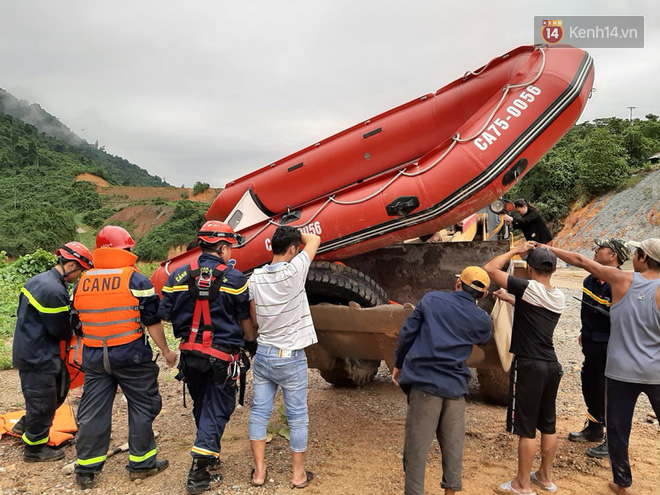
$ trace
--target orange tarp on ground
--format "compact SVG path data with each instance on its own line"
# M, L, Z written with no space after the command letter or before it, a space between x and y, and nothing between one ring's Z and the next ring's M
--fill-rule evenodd
M73 439L74 435L77 431L77 426L71 405L67 399L57 410L51 427L49 433L49 440L47 444L53 446L58 446L68 440ZM16 424L25 413L25 410L11 412L0 416L0 434L3 435L7 434L18 437L19 436L11 432L12 427Z

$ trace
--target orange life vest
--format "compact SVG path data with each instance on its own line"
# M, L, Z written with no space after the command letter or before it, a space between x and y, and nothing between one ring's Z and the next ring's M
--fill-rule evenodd
M83 385L84 381L84 373L82 369L82 338L77 335L73 335L69 341L61 341L61 356L65 363L70 377L70 389L74 389Z
M133 265L137 257L129 252L114 248L101 248L94 251L94 269L85 272L78 283L74 298L74 307L82 324L83 344L89 347L112 347L132 342L142 337L143 329L141 322L139 300L131 292L129 285L131 275L138 270Z

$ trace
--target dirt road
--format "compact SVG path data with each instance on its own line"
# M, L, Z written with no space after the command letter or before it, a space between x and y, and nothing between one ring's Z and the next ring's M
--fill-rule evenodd
M325 383L315 370L310 370L309 407L310 411L309 468L316 473L316 480L305 490L307 494L384 495L403 493L401 458L406 407L405 397L391 382L386 368L382 366L376 381L360 390L336 389ZM568 432L581 428L584 417L584 407L579 386L581 355L576 342L579 330L579 303L571 297L578 294L584 272L562 269L555 282L566 291L568 309L561 319L555 335L556 348L565 372L558 398L558 432L560 436L554 480L563 495L598 495L608 493L607 483L611 478L609 461L586 458L584 451L588 445L571 443L565 439ZM160 432L158 456L168 458L171 464L166 471L141 483L130 482L124 468L128 454L119 454L108 461L93 494L168 494L185 493L185 480L190 463L189 450L194 438L194 425L190 408L182 408L180 384L174 380L172 370L162 370L161 385L164 407L154 426ZM504 432L505 408L487 405L480 401L476 383L473 382L466 415L467 429L464 457L464 494L469 495L492 494L494 486L511 478L516 468L516 437ZM249 409L248 404L233 415L223 439L222 455L224 480L213 493L254 494L285 494L299 492L290 488L290 458L287 440L277 435L267 447L269 481L264 488L251 487L248 482L251 460L247 431ZM65 461L43 464L27 464L22 461L20 441L4 437L0 443L0 488L2 494L78 493L73 476L62 476L61 467L75 459L75 447L67 447ZM645 396L639 400L633 426L630 453L636 494L660 494L660 436L657 423L646 422L650 407ZM23 408L17 373L13 371L0 372L0 412ZM441 459L438 445L433 443L427 465L426 493L440 493ZM120 395L115 402L112 446L119 445L127 440L126 406ZM272 424L282 424L277 411L282 399L278 396Z

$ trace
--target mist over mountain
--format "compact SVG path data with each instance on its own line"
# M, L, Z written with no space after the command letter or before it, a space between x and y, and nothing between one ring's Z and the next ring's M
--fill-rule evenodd
M170 186L167 182L132 163L124 158L105 152L104 148L89 143L77 135L56 117L47 112L38 104L19 99L0 87L0 115L5 115L18 120L35 128L37 132L31 134L42 134L57 141L35 139L35 137L27 140L28 149L33 144L38 149L34 159L39 155L39 149L48 149L57 153L71 153L80 155L76 161L83 164L88 163L90 170L84 171L100 175L112 184L142 186ZM0 165L16 165L16 157L11 154L17 151L16 146L24 146L16 140L15 132L7 134L7 126L0 130ZM22 160L18 160L24 165L32 165ZM9 138L9 142L3 141L2 137ZM13 144L14 150L9 149ZM3 158L3 147L5 152ZM10 122L5 119L5 123Z

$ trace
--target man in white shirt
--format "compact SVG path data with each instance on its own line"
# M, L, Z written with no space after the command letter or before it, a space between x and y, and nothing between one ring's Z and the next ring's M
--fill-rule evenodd
M305 488L313 478L313 472L304 470L304 460L307 447L308 425L307 402L307 361L304 348L317 342L316 335L305 290L305 284L310 265L320 244L320 236L302 233L294 227L282 226L277 228L272 238L273 259L271 264L255 270L250 279L249 287L251 316L258 325L257 351L253 363L253 405L250 417L249 432L255 465L251 475L251 485L262 486L267 478L265 458L266 428L272 412L274 399L278 386L282 388L290 434L290 443L293 461L292 484L294 488Z

